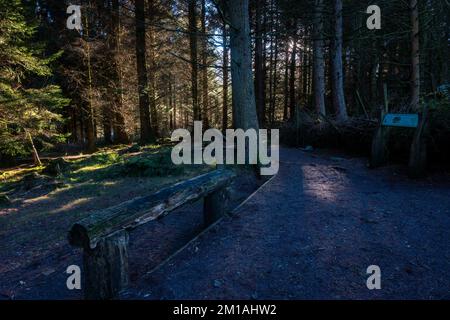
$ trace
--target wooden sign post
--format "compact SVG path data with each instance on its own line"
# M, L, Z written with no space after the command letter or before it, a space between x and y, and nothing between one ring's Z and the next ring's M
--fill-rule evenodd
M426 134L427 116L427 110L425 107L422 114L391 114L381 110L381 118L380 125L375 134L372 142L372 146L370 162L370 167L375 168L384 165L387 161L388 150L387 149L390 129L394 127L409 128L414 128L415 132L412 144L410 149L409 172L409 176L414 178L423 176L425 174L427 158Z

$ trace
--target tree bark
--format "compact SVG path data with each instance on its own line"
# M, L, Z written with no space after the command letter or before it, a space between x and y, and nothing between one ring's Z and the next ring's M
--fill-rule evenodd
M232 98L233 104L233 125L235 129L238 128L245 130L252 128L257 130L259 129L256 108L256 103L254 91L254 86L252 70L252 60L249 17L249 0L230 0L224 2L224 10L226 17L230 24L231 71L232 81L232 90L233 94Z
M114 62L113 70L114 76L117 80L117 87L114 94L114 123L113 127L114 131L114 142L119 143L129 143L129 138L125 128L125 119L123 115L123 77L119 61L121 53L121 49L120 45L121 39L120 35L121 31L120 20L120 15L119 0L112 0L112 24L111 49L114 54L113 64Z
M35 166L42 166L42 162L41 161L37 150L35 147L32 136L31 135L28 131L26 131L26 135L27 135L31 145L32 151L33 161Z
M265 1L263 0L256 1L255 24L255 87L256 103L258 114L259 125L262 127L265 125L265 85L264 64L263 41L262 15L263 9L265 6Z
M228 69L229 65L229 57L227 38L227 31L226 24L224 24L223 29L223 82L222 87L223 93L222 124L222 128L224 132L228 127L228 89L229 73Z
M197 0L189 0L188 6L189 24L189 33L191 64L191 85L192 105L194 121L197 121L201 120L201 114L199 109L198 96L198 47L197 42L198 38L197 31L197 19L196 8Z
M270 120L269 118L270 124L273 124L275 119L275 113L277 102L278 79L278 69L279 47L279 43L278 26L279 28L278 22L278 18L276 18L275 37L275 49L273 63L273 78L272 80L273 84L273 88L270 109Z
M324 62L323 19L323 0L316 0L315 3L314 26L313 52L314 54L314 90L315 104L316 112L320 114L326 115L325 100L325 73Z
M207 66L208 62L207 47L206 22L206 0L201 0L201 22L202 42L201 40L202 48L202 107L202 113L203 125L205 129L209 129L209 120L208 113L209 107L208 76L208 70Z
M144 0L135 0L136 44L136 56L137 64L138 86L139 104L140 118L140 140L142 144L154 142L154 136L153 138L150 122L149 99L148 91L149 87L147 72L146 51L145 4Z
M88 82L88 98L87 105L88 103L87 124L86 128L87 132L86 134L87 142L87 152L92 153L96 151L96 136L95 119L95 115L93 103L93 79L92 72L91 55L91 51L89 40L89 22L86 16L85 21L86 36L87 56L87 60Z
M290 98L289 99L290 117L291 119L295 119L296 106L295 83L296 62L297 48L297 37L298 36L294 35L293 40L293 47L291 53L290 71L289 88L289 94ZM296 26L293 31L296 32Z
M412 86L411 91L411 107L416 111L420 111L420 76L419 39L419 21L418 0L410 0L410 11L412 27L411 58L412 62L411 83Z
M345 99L344 86L344 82L342 57L343 35L343 27L342 8L343 10L342 0L334 0L335 28L335 35L333 43L332 60L332 86L333 104L337 114L337 121L346 121L348 118Z
M150 121L152 134L155 138L158 137L159 130L158 129L157 106L157 95L156 86L157 88L156 79L156 67L155 63L156 59L155 48L155 32L154 28L151 24L148 28L148 33L149 44L147 49L149 54L149 63L150 67L149 78L149 94L150 104L149 102L150 110ZM154 0L148 0L148 6L149 10L148 14L150 21L154 21L155 15L155 5Z
M289 57L290 54L289 49L289 41L286 41L285 58L285 63L284 84L284 98L283 117L283 121L287 121L288 119L289 96L289 68L290 70Z

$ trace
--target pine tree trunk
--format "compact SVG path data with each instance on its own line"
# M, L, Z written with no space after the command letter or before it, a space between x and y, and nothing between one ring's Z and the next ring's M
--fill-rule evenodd
M222 124L222 130L225 131L228 127L228 89L229 73L228 69L229 65L229 60L228 55L229 57L227 38L227 29L224 23L223 30L223 82L222 87L223 93Z
M102 109L102 120L104 137L104 141L106 144L110 144L113 142L112 139L112 130L111 119L110 115L111 111L110 106L104 106Z
M93 103L93 81L92 72L91 55L91 51L89 40L89 22L87 16L85 19L86 38L87 52L88 86L88 100L87 102L88 106L87 111L88 109L87 118L87 124L86 128L87 132L86 136L87 140L87 152L92 153L96 151L96 136L95 119L95 115Z
M156 80L156 67L155 63L156 59L155 48L155 32L154 28L151 24L147 29L148 31L147 33L149 41L148 47L146 48L148 52L150 69L149 76L149 90L150 120L152 135L156 138L159 134L157 108L157 95L156 86L157 88ZM148 15L150 21L154 22L155 12L155 5L154 0L148 0L148 6L149 10Z
M252 128L257 130L259 128L256 110L256 106L252 68L251 43L250 35L249 12L249 0L231 0L226 2L225 6L225 10L227 18L230 23L231 72L232 78L233 106L234 122L233 124L234 128L239 128L245 130Z
M324 62L323 19L323 10L324 12L323 0L316 0L315 3L314 28L313 50L314 58L314 68L313 72L314 76L314 90L315 104L316 112L323 115L326 115L325 100L325 71Z
M262 18L263 9L265 6L265 0L260 0L256 1L255 24L255 89L256 101L258 116L259 124L262 128L265 124L265 85L264 64L263 41Z
M333 71L332 80L332 84L333 104L337 114L337 121L346 121L348 118L345 99L344 86L343 66L342 59L343 33L342 4L342 0L334 0L335 28L335 35L333 43L334 47L332 53L332 73Z
M297 50L297 37L296 34L293 38L293 47L291 53L290 71L289 90L289 94L290 98L289 99L290 117L291 119L295 119L296 106L295 85L296 60ZM293 29L296 30L296 28Z
M142 144L154 142L154 138L152 134L150 123L149 98L148 91L149 86L147 73L146 50L146 39L145 16L145 5L144 0L135 0L136 39L136 56L137 64L138 86L139 103L140 123L140 140Z
M414 111L420 111L420 62L419 53L419 23L418 0L410 0L410 8L412 28L412 32L411 39L412 37L411 54L412 65L411 80L412 85L411 94L411 105Z
M196 6L197 2L196 0L189 0L188 6L189 24L189 33L191 64L191 85L192 105L194 121L198 121L201 120L201 114L199 109L198 96L198 46L197 44L198 38Z
M283 121L287 121L288 119L289 96L289 68L290 70L289 58L290 54L289 49L289 41L286 41L285 58L285 62L284 83L284 98L283 117Z
M42 166L42 162L41 161L37 150L35 147L32 136L31 135L28 131L26 131L26 135L27 135L30 142L32 148L32 152L33 160L35 166Z
M129 138L125 128L125 120L123 114L123 77L119 61L121 53L121 39L120 35L121 31L120 20L120 15L119 0L112 0L112 23L111 50L114 54L114 60L113 58L114 68L113 66L114 77L117 81L117 87L114 94L114 126L113 124L114 132L114 142L119 143L129 143Z
M201 0L201 22L202 42L201 40L202 48L202 107L202 113L203 125L205 129L209 129L209 119L208 115L209 105L208 80L208 66L207 68L208 61L207 56L208 58L207 51L207 40L208 38L206 34L207 30L206 29L206 0Z
M274 62L273 69L273 89L271 102L270 111L270 122L271 126L274 123L275 119L275 111L277 103L278 78L278 67L279 49L279 45L278 24L278 18L276 18L276 29L275 34L276 32L275 41L275 48L274 57L273 64Z

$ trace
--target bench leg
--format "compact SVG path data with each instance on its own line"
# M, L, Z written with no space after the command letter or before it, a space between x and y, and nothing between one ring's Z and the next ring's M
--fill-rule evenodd
M117 298L120 291L124 289L128 284L128 243L129 237L127 231L121 231L100 241L94 249L86 248L83 253L84 275L84 293L85 299L92 300L101 300Z
M209 195L204 198L204 219L205 227L207 227L222 217L226 212L228 201L228 192L227 188L223 188Z

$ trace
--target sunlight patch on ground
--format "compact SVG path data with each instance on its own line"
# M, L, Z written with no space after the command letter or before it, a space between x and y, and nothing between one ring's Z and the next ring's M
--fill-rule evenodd
M2 216L6 216L12 214L18 213L19 212L18 208L1 208L0 211L0 217Z
M83 173L87 173L106 168L110 166L110 164L96 164L94 165L83 167L77 170L73 171L74 174Z
M48 212L51 214L57 214L63 212L67 210L71 210L75 208L77 206L79 206L95 198L91 197L86 197L84 198L75 199L74 201L67 203L59 208L55 210Z
M6 182L14 180L16 180L26 174L33 172L37 172L41 171L44 167L42 166L38 167L32 166L34 167L19 167L2 171L0 171L0 182Z
M331 202L335 202L339 201L339 195L342 191L348 179L344 174L337 172L333 174L328 173L330 172L328 166L310 166L306 165L302 166L303 182L303 189L305 194L309 194L318 199L325 201ZM337 188L336 180L338 180L339 185ZM324 174L325 171L328 174Z
M117 185L117 181L107 181L100 184L104 187L112 187L116 185Z
M23 200L23 203L27 205L35 204L41 201L47 200L49 199L48 194L45 195L33 198Z

